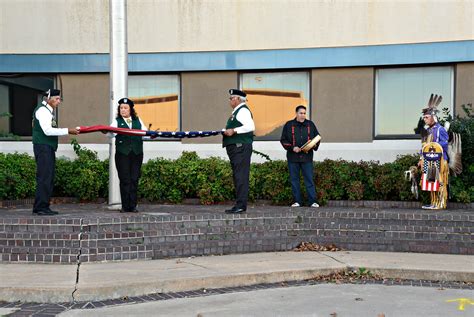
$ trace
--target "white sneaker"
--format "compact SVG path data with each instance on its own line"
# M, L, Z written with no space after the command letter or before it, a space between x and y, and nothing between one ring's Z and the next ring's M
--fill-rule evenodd
M315 203L313 203L310 207L316 208L320 207L318 203L317 205L316 201Z
M300 207L300 204L297 202L296 202L292 204L291 207Z

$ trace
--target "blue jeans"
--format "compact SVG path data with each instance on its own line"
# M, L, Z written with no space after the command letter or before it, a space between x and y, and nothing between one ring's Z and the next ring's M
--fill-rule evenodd
M302 172L307 193L308 197L309 205L310 205L316 202L316 197L315 186L313 178L313 162L298 162L294 163L292 162L288 162L289 171L292 190L295 201L302 205L302 201L300 185L300 171Z

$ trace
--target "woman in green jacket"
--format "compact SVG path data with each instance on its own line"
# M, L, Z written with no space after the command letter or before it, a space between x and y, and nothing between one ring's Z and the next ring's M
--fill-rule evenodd
M143 140L141 136L132 136L117 134L115 143L116 145L115 162L120 182L120 188L122 207L120 212L138 212L137 205L137 197L138 183L141 173L141 168L143 160ZM144 123L138 116L134 108L134 103L131 99L123 98L118 101L117 113L117 117L111 124L112 127L135 129L146 130Z

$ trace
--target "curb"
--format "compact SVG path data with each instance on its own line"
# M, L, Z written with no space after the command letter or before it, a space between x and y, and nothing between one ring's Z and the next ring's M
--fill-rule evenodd
M359 269L355 267L342 264L338 267L295 270L287 270L271 272L227 275L198 278L190 278L150 281L146 283L131 283L100 287L92 286L83 286L79 283L75 297L75 301L97 301L135 296L141 296L154 293L163 293L189 291L207 289L249 286L266 283L276 283L310 279L337 272L344 269ZM72 302L71 292L74 288L72 284L70 288L25 287L7 288L0 287L0 301L13 302L19 301L24 302L55 303ZM433 281L453 281L474 282L474 272L404 269L391 269L372 267L364 267L368 270L385 278L402 279L411 279Z
M320 275L328 275L339 270L332 268L327 269L303 270L297 270L281 271L265 273L241 274L222 276L199 278L190 278L171 280L137 284L132 284L109 287L91 288L83 288L79 287L75 297L79 301L91 301L125 297L126 296L141 296L154 293L164 293L190 291L208 289L249 286L266 283L279 283L297 280L304 280L314 278Z
M371 267L364 267L372 273L377 274L385 278L396 279L419 280L433 281L446 282L465 282L470 283L474 282L474 272L473 272L430 270L404 269L394 269Z

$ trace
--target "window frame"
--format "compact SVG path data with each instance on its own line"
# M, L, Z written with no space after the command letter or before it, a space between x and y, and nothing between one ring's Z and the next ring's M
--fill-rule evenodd
M309 111L309 115L307 114L307 120L312 120L313 109L312 104L313 104L312 99L312 69L304 68L299 69L283 69L261 70L256 69L248 70L239 70L237 73L238 89L245 91L243 87L243 74L251 74L262 73L266 74L279 73L307 73L308 77L308 101L307 112ZM254 141L261 142L271 142L280 141L280 139L272 140L260 140L256 136ZM291 120L295 117L287 119Z
M4 75L9 75L16 76L14 75L24 76L39 77L43 76L47 77L51 77L53 82L53 89L61 89L61 87L58 88L58 81L62 87L62 83L60 78L60 74L56 73L2 73L1 75L6 76ZM19 84L15 84L7 82L1 82L2 85L8 86L9 94L8 109L8 113L12 114L13 109L12 98L11 100L13 86L18 86L28 88L32 88L27 86ZM33 137L32 135L30 136L24 136L4 137L0 137L0 142L9 142L28 141L32 141ZM13 119L11 116L9 119L9 129L8 133L12 133L11 129L13 125ZM57 121L59 125L59 107L55 113L56 117L56 121ZM30 114L32 117L33 113Z
M171 72L167 73L157 72L130 72L127 77L138 76L165 76L176 75L178 79L178 131L182 131L182 110L182 87L181 72ZM144 141L148 142L163 141L168 142L173 141L171 142L181 141L181 138L161 138L159 137L154 140L149 140L145 139ZM127 96L128 94L128 87L129 79L127 81Z
M455 100L456 100L455 92L456 84L456 63L441 63L439 64L431 64L409 65L395 65L379 67L374 67L373 86L374 95L373 100L373 126L372 130L373 140L391 140L402 139L411 140L420 139L420 134L381 134L377 135L377 118L378 104L377 106L378 98L378 70L390 69L413 68L442 67L451 67L451 99L450 103L451 105L450 114L454 117L456 114ZM422 106L420 108L420 119L421 115Z

